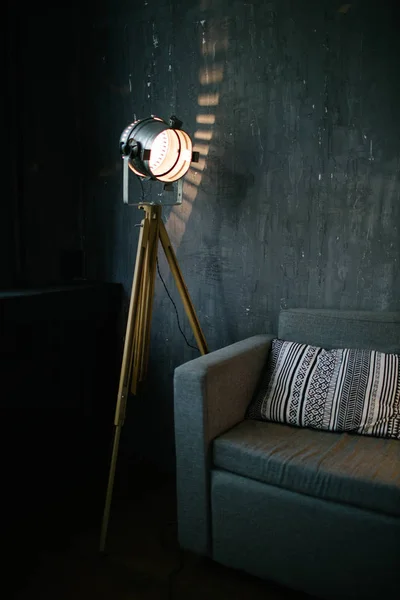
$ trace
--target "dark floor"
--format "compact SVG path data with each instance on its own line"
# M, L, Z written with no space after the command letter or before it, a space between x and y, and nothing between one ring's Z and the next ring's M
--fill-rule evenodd
M228 599L259 600L306 599L305 595L286 590L276 585L224 567L213 562L181 551L177 543L174 484L170 481L147 485L138 477L136 489L117 489L108 536L107 554L99 555L98 548L100 523L97 518L80 519L74 524L70 516L60 514L51 521L51 535L44 536L43 540L32 538L27 546L20 546L20 555L25 573L20 573L21 579L15 583L20 589L14 597L19 600L37 599L44 600L87 600L91 599L138 600ZM72 535L66 535L66 529L70 529ZM56 532L59 524L60 535Z

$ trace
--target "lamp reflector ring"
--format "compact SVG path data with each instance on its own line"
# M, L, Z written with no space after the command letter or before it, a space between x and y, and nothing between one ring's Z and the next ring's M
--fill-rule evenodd
M137 175L150 178L168 183L172 183L183 177L189 169L192 158L192 143L188 134L182 130L174 128L160 118L152 116L146 119L136 121L125 128L120 139L120 146L122 154L129 157L129 168Z
M190 166L192 155L192 143L190 138L185 131L168 128L158 135L152 147L149 165L149 169L154 177L159 180L170 183L176 181L185 175Z

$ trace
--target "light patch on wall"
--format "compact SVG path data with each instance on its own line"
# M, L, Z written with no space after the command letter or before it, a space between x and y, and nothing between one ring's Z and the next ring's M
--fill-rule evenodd
M185 225L186 225L186 221L183 210L180 209L183 204L178 207L178 209L175 205L172 209L171 214L173 214L175 219L177 219L183 223Z
M195 144L193 148L193 149L195 152L199 152L201 156L207 156L209 152L209 145L205 144Z
M183 188L183 197L192 202L194 202L198 192L198 188L196 186L192 185L186 181L184 181Z
M196 118L196 122L200 124L208 124L210 125L214 124L216 119L215 115L211 114L198 114Z
M192 184L198 186L200 185L202 178L202 173L196 171L192 168L190 168L186 174L184 179L188 181Z
M188 221L193 208L192 203L183 197L183 203L179 206L174 206L172 209L167 222L167 227L174 240L176 247L179 247L186 229L186 225Z
M204 65L200 68L198 77L202 86L208 86L214 84L213 92L200 93L198 97L199 112L196 117L196 121L199 125L211 127L204 127L197 130L194 135L194 142L193 151L200 153L199 161L194 163L186 174L183 184L183 203L179 206L173 207L166 224L169 233L176 247L180 245L192 210L192 206L198 194L204 171L206 167L206 158L209 154L210 144L200 142L211 142L213 135L213 127L216 122L216 114L208 114L207 108L219 105L220 96L217 85L224 80L224 70L222 57L219 58L219 62L215 64L216 53L228 50L228 36L225 22L210 24L207 20L196 21L201 27L200 51L204 58ZM202 11L211 6L213 0L203 0ZM170 45L169 55L170 61L172 52Z
M196 170L204 171L202 170L204 170L206 166L206 162L204 158L200 158L199 160L195 165Z
M198 104L201 106L215 106L219 104L219 93L216 93L212 94L200 94L198 97Z
M179 214L171 211L166 226L167 226L167 230L170 236L174 241L174 246L179 247L186 228L186 222L181 215L177 215Z
M223 68L220 66L214 66L210 68L205 68L201 69L199 77L200 82L202 85L206 85L214 83L218 83L222 82L223 78Z
M199 130L195 132L194 137L194 138L202 140L210 141L211 140L213 136L213 132L209 130Z

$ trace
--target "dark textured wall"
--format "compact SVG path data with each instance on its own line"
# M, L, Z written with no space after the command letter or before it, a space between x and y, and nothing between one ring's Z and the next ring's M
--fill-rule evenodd
M400 113L398 10L395 2L354 2L350 4L327 0L248 2L221 0L160 1L144 0L136 3L121 1L96 3L86 41L85 145L88 162L86 226L89 276L124 282L127 295L131 282L140 215L136 209L121 205L122 172L118 152L119 133L134 116L177 114L201 146L203 162L186 178L184 206L163 211L167 226L211 350L253 334L275 328L279 309L298 306L384 310L399 310L399 227ZM172 375L174 366L197 355L185 346L177 329L174 311L159 282L156 291L150 378L141 396L131 402L132 428L129 435L145 453L172 457ZM170 289L177 296L164 262L160 263ZM214 115L214 125L198 123L206 115Z
M19 256L18 255L18 203L16 170L17 166L16 151L17 91L17 85L18 81L16 63L17 48L16 31L16 17L15 12L8 2L2 22L0 65L3 81L3 90L0 101L1 111L1 132L3 144L2 181L2 198L0 204L0 289L14 286L17 278Z
M81 148L81 122L80 118L82 102L80 86L81 60L85 12L81 6L59 6L47 0L40 0L31 5L22 5L8 0L5 12L2 61L4 89L2 95L4 132L3 141L4 156L3 196L0 211L0 289L63 282L82 276L83 221L82 200L82 178L85 161Z

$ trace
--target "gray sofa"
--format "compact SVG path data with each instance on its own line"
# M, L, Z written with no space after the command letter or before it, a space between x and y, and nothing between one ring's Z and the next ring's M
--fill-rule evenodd
M259 335L191 361L176 369L174 380L179 541L182 547L212 558L221 563L326 599L349 598L381 598L400 597L400 441L303 429L273 423L245 420L245 414L262 372L273 337L326 347L355 347L400 353L400 313L353 312L297 309L280 312L277 336Z

